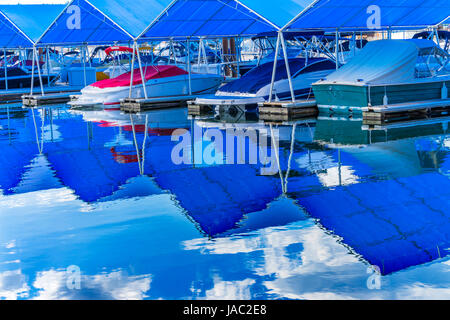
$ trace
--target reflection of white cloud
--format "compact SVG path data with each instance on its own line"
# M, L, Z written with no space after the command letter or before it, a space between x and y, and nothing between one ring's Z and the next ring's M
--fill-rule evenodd
M446 300L450 299L450 288L437 288L429 285L425 285L420 283L415 283L415 284L401 288L397 294L397 298L401 299L412 300L423 299L425 298L431 300Z
M349 166L343 166L339 167L338 163L334 160L332 156L324 152L313 152L309 154L299 157L296 161L301 168L305 168L312 173L317 175L323 186L328 187L333 187L341 185L348 185L358 183L358 177L354 175L355 171Z
M11 249L16 247L16 242L17 241L13 240L9 242L5 245L6 250L7 249Z
M27 284L25 276L22 274L21 270L15 270L13 271L8 271L0 273L0 299L15 300L22 298L27 298L29 295L29 288Z
M299 157L296 161L300 168L304 168L313 173L331 168L336 166L336 162L334 160L332 156L324 152L311 152L306 155Z
M251 300L250 287L254 284L256 280L248 279L241 281L224 281L218 277L215 277L214 282L214 287L211 289L206 291L206 300Z
M77 199L73 192L67 188L57 189L45 190L34 192L22 194L17 194L6 197L0 197L0 206L4 206L6 208L14 208L25 207L29 206L32 207L48 205L50 206L54 206L60 203L63 203L73 201Z
M249 234L227 238L219 238L212 241L205 239L198 239L187 241L183 243L186 250L196 250L205 255L236 255L241 254L248 255L246 267L253 273L255 279L261 279L269 295L280 298L317 300L368 299L449 299L450 293L449 284L445 280L449 271L450 259L427 265L409 269L381 278L381 290L370 290L367 285L370 274L367 273L367 265L361 262L357 256L351 253L332 236L326 233L311 222L298 222L282 228L268 228ZM231 292L237 292L244 285L226 278L226 274L219 273L211 290L206 291L205 296L209 298L233 296ZM248 278L246 291L251 296L251 286L257 283ZM193 287L193 291L201 297L201 290ZM412 284L410 279L420 279L421 283Z
M352 167L344 166L339 167L334 167L326 170L326 172L317 174L317 175L323 186L328 187L333 187L343 185L349 185L353 184L358 183L358 177L354 175L355 171L350 168Z
M185 250L199 250L204 254L243 254L260 251L263 259L263 263L258 263L253 271L260 276L264 276L275 275L279 278L286 278L293 274L304 273L312 271L316 271L327 268L357 263L358 261L355 256L348 254L348 250L337 244L333 238L327 235L317 227L311 225L306 229L288 228L271 228L260 230L252 236L224 238L215 239L213 243L207 239L197 239L184 242Z
M40 138L44 140L44 142L57 142L62 140L62 136L60 132L57 130L59 130L59 126L55 124L51 125L48 125L44 126L43 131L43 136Z
M115 271L108 274L102 274L91 276L82 276L81 281L81 290L67 288L67 275L65 271L49 270L50 271L39 272L33 285L39 291L39 295L34 299L44 300L87 299L92 295L96 299L140 300L146 298L146 294L150 289L151 275L129 276L122 271Z

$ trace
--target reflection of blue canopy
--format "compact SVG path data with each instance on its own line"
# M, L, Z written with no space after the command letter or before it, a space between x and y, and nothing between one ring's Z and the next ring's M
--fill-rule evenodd
M40 45L52 45L103 44L110 44L114 42L126 42L130 41L141 33L158 15L170 2L169 0L138 0L130 1L108 0L73 0L49 28L41 37L39 41ZM79 11L79 20L77 20L77 15Z
M9 145L7 141L2 141L1 146L2 154L0 158L0 189L4 189L4 194L8 194L12 193L12 189L16 187L21 181L21 177L27 170L26 166L29 165L38 152L36 144L22 143Z
M38 5L0 5L0 47L7 48L30 48L37 41L39 37L52 22L63 9L64 5L51 5L42 4Z
M105 148L105 144L113 140L118 131L117 128L105 128L94 126L92 136L94 141L90 142L86 136L86 124L75 117L60 122L55 121L59 131L64 138L61 142L46 143L44 147L44 152L52 166L56 175L62 182L66 186L73 190L78 195L80 199L86 202L95 202L105 197L111 196L115 192L130 179L139 175L138 164L132 161L118 161L114 154L114 147Z
M299 202L315 218L320 219L321 224L342 238L344 242L350 246L372 264L379 266L383 274L389 274L413 266L425 263L450 254L447 250L450 244L448 206L450 182L448 178L436 173L431 173L418 176L378 182L361 183L346 187L339 187L334 190L319 192L315 195L299 198ZM431 200L427 195L431 193L435 195Z
M0 187L6 195L12 193L12 189L20 183L22 175L27 171L27 167L38 153L38 148L36 144L34 129L33 124L26 120L27 114L30 115L30 111L24 111L21 107L15 108L8 106L10 118L8 122L6 108L0 108L0 127L4 130L0 130L0 147L1 151L0 162Z
M171 171L163 173L157 173L157 182L164 189L170 190L176 197L180 204L197 223L204 232L211 236L216 236L236 227L246 214L263 210L282 193L279 180L269 177L257 176L257 168L245 165L241 166L223 166L200 168L194 168L176 171Z
M319 29L342 30L366 30L375 28L380 29L419 29L430 26L434 26L444 22L450 15L450 2L447 0L318 0L308 9L303 12L287 26L287 30ZM372 19L372 17L376 17L379 12L380 20L378 26L377 19Z

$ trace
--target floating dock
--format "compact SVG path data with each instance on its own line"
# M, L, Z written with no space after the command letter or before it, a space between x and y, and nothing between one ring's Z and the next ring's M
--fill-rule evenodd
M270 121L287 121L304 118L313 117L318 115L318 110L316 100L299 100L295 102L289 101L263 102L259 104L259 116L261 120Z
M178 107L185 107L188 101L194 100L198 96L190 96L184 95L182 96L175 96L155 98L144 99L140 98L127 98L122 100L120 104L120 110L129 113L135 113L153 110L169 108Z
M410 120L421 118L433 117L450 114L450 99L441 99L439 100L432 100L409 103L394 104L385 106L370 106L363 109L363 123L369 125L376 125L394 121L402 121L406 119L412 119Z
M23 95L22 97L22 101L24 106L32 107L36 106L47 105L61 104L66 103L70 101L73 94L73 92L66 92L64 93L59 93L43 95Z
M21 88L23 89L18 89L0 90L0 103L4 103L21 102L24 95L30 95L30 88ZM44 94L59 94L68 93L73 94L78 92L83 88L81 87L66 86L60 85L56 85L51 87L44 87ZM34 95L41 95L40 88L36 88Z

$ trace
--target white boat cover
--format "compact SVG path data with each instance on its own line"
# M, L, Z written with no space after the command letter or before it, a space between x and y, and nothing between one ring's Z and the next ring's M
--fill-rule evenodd
M430 41L426 40L422 42L407 40L382 40L370 42L348 63L335 72L331 74L326 78L326 82L339 83L362 84L370 84L399 83L410 82L415 79L415 69L420 48L430 45Z

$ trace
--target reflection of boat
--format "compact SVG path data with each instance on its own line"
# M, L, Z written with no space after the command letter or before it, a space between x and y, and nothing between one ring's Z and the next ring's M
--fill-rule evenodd
M413 40L384 40L371 42L352 60L346 65L323 80L319 81L312 86L319 108L326 109L342 107L346 109L360 110L368 106L377 106L429 100L448 99L447 89L450 85L450 56L430 40L415 39Z
M27 69L19 67L7 67L7 78L5 78L4 73L1 73L0 78L0 89L6 89L6 79L8 84L7 88L9 89L30 88L31 86L33 76L31 71L28 71ZM47 85L49 82L49 79L51 83L57 76L54 74L50 74L48 77L46 73L42 78L43 85ZM34 86L39 86L40 82L39 77L36 70L34 73L34 81L33 79Z
M273 69L273 62L269 62L261 65L253 69L239 79L225 85L221 87L214 97L196 99L196 102L200 104L219 105L250 105L265 101L269 98ZM330 60L323 58L295 58L289 60L289 65L292 75L292 80L295 94L297 98L312 96L311 84L325 77L336 69L335 63ZM274 93L277 98L281 100L289 99L291 95L287 74L286 67L284 60L277 61L277 67L274 86Z
M431 119L427 119L377 126L371 126L363 125L362 119L335 118L324 116L320 116L317 120L315 135L315 141L329 145L348 146L360 146L412 138L434 135L440 135L445 133L450 119L445 117Z
M189 77L187 72L175 66L151 66L144 68L143 72L146 84L148 94L148 98L152 98L189 95L189 81L191 84L191 90L193 95L214 92L223 81L223 77L217 75L207 74L193 74ZM99 81L85 88L81 92L81 96L69 104L78 106L87 105L116 105L120 104L120 100L129 96L131 77L131 71L115 78ZM143 98L144 94L140 70L136 69L133 73L132 90L132 97Z
M189 124L187 117L187 112L186 108L172 108L174 109L162 110L155 110L134 115L126 114L119 111L111 110L71 110L71 113L76 114L81 114L84 121L94 123L101 127L120 127L127 131L131 128L131 118L132 118L137 132L143 132L145 124L150 133L162 133L175 130L179 128L187 128Z

